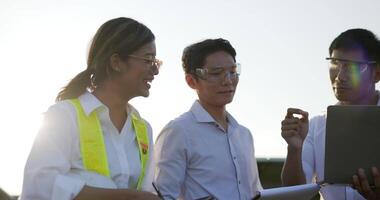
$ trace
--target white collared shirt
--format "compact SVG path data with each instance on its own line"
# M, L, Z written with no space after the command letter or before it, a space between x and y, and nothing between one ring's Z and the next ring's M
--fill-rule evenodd
M185 113L178 118L170 122L162 131L156 140L155 149L155 158L157 161L156 182L160 191L165 199L179 199L193 200L211 195L215 197L219 200L245 200L252 199L256 192L262 189L258 174L256 159L254 153L253 139L250 131L246 128L238 124L232 116L228 114L228 128L226 132L197 101L193 105L190 111Z
M307 136L304 141L302 153L302 163L307 182L309 183L313 182L314 177L317 182L323 181L324 177L325 146L326 126L326 113L315 117L310 120L309 127L309 131ZM355 190L350 187L329 185L321 188L321 193L325 200L364 200L364 198ZM380 107L380 97L377 104Z
M138 147L134 130L131 121L131 113L139 114L130 104L126 106L128 117L120 133L110 120L108 108L98 100L95 96L86 91L79 99L87 116L92 112L97 112L100 123L102 128L110 172L110 178L84 170L81 156L79 136L76 111L73 105L67 100L57 103L49 108L45 115L44 124L40 130L35 140L25 167L23 187L21 197L22 200L49 200L54 199L67 200L72 199L80 192L84 185L106 188L130 188L135 189L141 172L141 167ZM152 191L151 183L153 179L154 173L152 130L147 122L150 145L150 156L147 166L145 178L141 190Z

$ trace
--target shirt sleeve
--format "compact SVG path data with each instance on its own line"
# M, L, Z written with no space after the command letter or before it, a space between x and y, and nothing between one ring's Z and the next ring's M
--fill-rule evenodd
M252 148L253 164L252 162L253 170L252 168L253 174L255 179L253 183L253 190L254 192L263 190L259 176L258 168L257 163L256 157L255 154L254 145L254 141L251 133L249 131L252 143Z
M176 199L180 196L183 185L185 175L188 152L188 147L184 131L179 125L172 122L167 125L162 131L158 137L156 141L155 148L156 152L155 155L157 162L157 167L156 176L155 180L159 190L165 199Z
M306 180L307 183L311 183L314 177L315 171L315 155L314 151L315 151L314 147L314 143L315 127L315 119L311 119L309 125L309 130L307 135L304 141L302 151L302 165Z
M24 170L24 177L21 200L49 200L53 199L66 200L73 199L80 191L84 187L85 182L79 179L73 178L66 175L69 171L71 167L71 150L73 145L72 143L73 121L74 121L67 111L67 107L65 107L54 105L45 114L43 124L38 133L33 145Z

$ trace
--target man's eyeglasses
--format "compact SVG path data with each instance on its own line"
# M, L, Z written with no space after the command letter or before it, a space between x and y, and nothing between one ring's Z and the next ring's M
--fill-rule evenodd
M160 60L153 57L153 58L144 57L131 54L132 55L128 55L128 57L139 59L145 61L145 63L146 63L153 67L154 66L159 70L163 63L164 62Z
M376 64L376 61L359 61L344 59L328 57L328 58L325 59L329 61L329 68L331 72L337 73L342 71L342 67L346 69L348 73L355 73L357 72L362 73L366 71L370 65Z
M215 83L219 83L224 81L226 77L230 80L232 81L236 81L241 73L241 66L239 63L235 63L233 66L227 67L197 68L196 67L194 74L201 79L211 82Z

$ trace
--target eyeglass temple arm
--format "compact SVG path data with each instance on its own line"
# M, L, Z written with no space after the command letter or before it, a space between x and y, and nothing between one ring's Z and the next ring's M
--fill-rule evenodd
M329 57L324 58L327 60L335 60L349 62L354 62L362 64L375 64L378 62L374 61L358 61L347 59L335 58Z

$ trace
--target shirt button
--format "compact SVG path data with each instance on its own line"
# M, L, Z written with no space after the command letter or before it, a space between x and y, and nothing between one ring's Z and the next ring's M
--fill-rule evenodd
M242 184L241 183L239 179L238 184Z
M236 160L236 157L234 155L233 159Z

